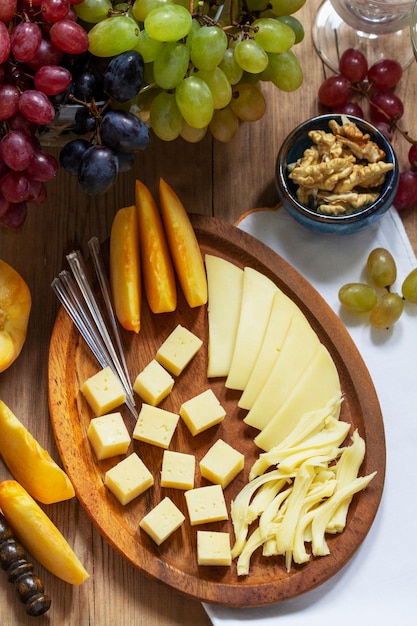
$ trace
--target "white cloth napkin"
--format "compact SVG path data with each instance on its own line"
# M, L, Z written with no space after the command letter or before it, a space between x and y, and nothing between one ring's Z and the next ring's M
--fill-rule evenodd
M371 375L381 404L386 434L387 460L386 480L382 501L373 525L363 543L348 564L331 579L319 587L296 598L265 607L234 609L205 604L205 609L214 626L233 626L244 623L253 626L270 626L282 623L286 626L322 626L326 624L346 626L393 622L406 626L417 625L417 305L408 304L400 320L389 330L374 330L355 315L342 312L338 300L338 290L344 283L365 279L364 268L368 254L373 248L381 246L390 250L397 262L398 274L394 288L399 292L403 278L417 265L417 261L398 214L393 208L376 224L364 231L346 236L324 235L307 230L296 222L283 209L254 211L243 218L238 226L271 247L309 280L343 321L360 351Z

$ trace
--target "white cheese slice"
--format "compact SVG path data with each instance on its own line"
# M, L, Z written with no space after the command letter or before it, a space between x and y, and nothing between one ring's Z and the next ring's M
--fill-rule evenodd
M268 324L263 341L262 345L247 384L238 402L238 406L247 410L251 409L276 361L282 348L291 321L294 315L304 316L297 305L279 289L275 295Z
M243 470L244 464L244 455L240 452L221 439L218 439L209 449L200 462L200 468L201 476L216 484L220 484L224 490L236 476Z
M136 453L132 453L106 472L105 475L104 483L123 505L127 504L154 484L153 476L140 458Z
M185 490L192 489L194 486L195 474L195 455L168 450L165 450L163 457L161 475L161 486L166 487Z
M87 436L98 460L101 460L126 453L130 444L131 438L122 417L121 412L116 412L94 418L90 421L87 432Z
M278 288L269 278L253 268L245 267L244 274L241 308L236 340L231 365L225 384L227 388L240 390L244 389L248 381L262 343L268 323L275 294Z
M208 378L228 376L235 343L239 320L242 296L244 270L228 261L217 256L206 254L205 261L208 285L208 363L207 374Z
M262 430L286 401L288 396L299 381L307 367L312 360L320 345L320 340L308 321L304 316L296 315L291 320L290 325L279 355L271 371L259 393L252 407L243 421L249 425Z
M202 346L202 340L189 330L179 324L170 334L159 348L156 354L156 360L164 367L175 376L179 376L185 368L191 361Z
M226 520L228 519L228 515L225 501L223 491L220 485L212 485L195 488L185 492L185 497L189 515L190 522L191 526L207 523Z
M267 425L254 439L255 444L267 452L284 440L307 412L323 409L333 398L339 398L341 394L340 379L334 361L324 345L320 344L319 350L316 352L315 356L283 405L270 420ZM335 417L339 418L339 409Z

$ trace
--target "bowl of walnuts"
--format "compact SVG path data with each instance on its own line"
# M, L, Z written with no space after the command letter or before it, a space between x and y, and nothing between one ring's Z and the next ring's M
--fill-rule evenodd
M363 229L376 221L391 207L398 187L399 167L395 153L388 139L372 124L357 117L331 113L312 118L302 123L289 134L281 146L276 163L276 184L281 203L299 223L315 231L333 234L348 234Z

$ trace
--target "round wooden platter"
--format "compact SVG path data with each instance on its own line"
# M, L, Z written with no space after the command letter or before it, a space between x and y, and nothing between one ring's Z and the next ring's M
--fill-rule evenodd
M309 283L283 259L253 237L222 221L204 216L192 215L193 224L203 253L215 254L231 261L241 267L250 266L270 277L304 312L323 343L329 350L338 369L344 396L341 418L351 424L351 432L357 428L366 441L366 456L360 472L362 476L376 470L377 474L366 490L355 496L350 507L346 529L340 534L327 537L331 555L314 558L302 566L293 565L288 573L282 557L263 557L260 549L253 555L249 576L237 577L235 562L231 567L198 567L196 552L196 529L229 530L233 546L234 535L230 520L199 526L189 525L184 495L180 490L161 488L159 482L163 452L161 448L133 440L128 452L136 451L154 475L155 485L128 505L122 506L103 484L104 473L122 457L97 461L87 439L87 427L93 414L80 392L81 383L100 368L63 308L59 311L51 338L49 360L49 393L50 413L55 436L64 467L73 483L78 499L104 538L131 563L148 575L163 581L177 590L202 601L237 607L265 605L291 598L317 587L335 574L347 563L366 536L372 524L382 496L385 471L385 436L380 407L371 379L362 359L345 328L327 304ZM224 491L229 512L231 501L247 482L249 470L260 451L252 441L257 431L242 422L246 412L236 406L240 393L225 388L223 379L207 380L207 307L189 308L179 291L178 307L174 313L154 315L150 312L144 297L140 334L122 333L131 380L156 354L157 347L180 322L204 341L202 349L175 382L173 390L160 406L177 413L182 402L211 387L228 413L223 422L194 437L180 419L169 449L195 454L196 459L196 487L208 484L199 474L198 461L219 437L245 454L245 468ZM138 527L141 518L167 494L187 517L185 523L159 547ZM121 407L129 433L133 432L135 421L126 408Z

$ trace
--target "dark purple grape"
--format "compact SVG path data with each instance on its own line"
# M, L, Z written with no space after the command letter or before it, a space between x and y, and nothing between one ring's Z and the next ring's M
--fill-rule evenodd
M100 134L103 143L117 152L122 151L131 151L142 150L148 147L150 140L149 130L141 119L130 112L118 110L110 110L104 116L100 124Z
M111 98L119 102L124 102L130 100L135 97L142 87L144 75L144 62L141 54L134 50L121 53L110 61L105 71L103 78L103 88L106 94Z
M77 176L81 158L85 151L89 148L90 144L87 140L80 138L68 142L62 149L59 156L59 164L69 175Z
M97 87L97 81L95 76L92 71L86 70L76 77L74 88L77 94L87 97L91 97L95 94Z
M112 149L106 146L100 145L91 145L84 153L81 157L78 174L78 179L80 186L85 193L89 195L95 195L107 191L115 181L118 171L118 160L116 155Z
M94 117L90 115L88 107L82 106L76 111L74 118L75 123L72 127L72 131L76 134L84 135L95 130L96 126L96 121Z

